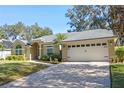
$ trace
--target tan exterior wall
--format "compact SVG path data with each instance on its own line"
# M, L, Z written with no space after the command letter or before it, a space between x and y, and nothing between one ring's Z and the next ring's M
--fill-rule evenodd
M42 55L47 55L47 46L53 46L53 52L58 54L59 52L59 47L55 45L52 43L46 43L48 44L43 44L42 51L43 51Z
M102 39L98 39L88 40L76 41L64 42L62 43L63 45L62 53L63 61L68 61L67 58L68 60L67 53L68 45L78 45L79 43L79 45L83 44L87 44L96 43L94 44L99 43L107 43L108 45L108 50L109 58L112 58L113 57L115 53L114 52L114 38L112 39L108 38L104 38ZM110 42L111 40L111 44ZM109 42L109 43L108 44L108 42Z
M108 41L108 45L109 57L110 61L115 55L115 40L113 39L109 40Z
M68 44L62 44L62 61L67 61L67 54Z
M28 46L26 46L25 49L25 58L26 60L30 60L30 54L31 48Z
M14 42L12 46L12 50L11 51L12 55L16 55L16 47L17 45L21 45L22 49L22 55L26 54L25 53L25 48L26 48L24 43L18 40Z
M34 58L35 59L36 58L36 59L40 59L43 54L43 42L39 40L35 40L35 41L33 41L30 51L31 51L32 59ZM35 55L37 55L37 57ZM35 56L35 57L34 57Z
M68 61L67 59L67 55L68 45L74 45L72 44L76 45L87 44L96 43L94 44L99 43L107 43L108 45L108 52L110 60L115 54L114 51L114 38L109 39L111 38L104 38L102 39L98 39L88 40L74 41L66 42L62 42L62 60L64 61ZM42 55L47 55L47 46L53 46L54 48L54 53L58 53L58 54L60 53L59 49L60 48L52 43L44 43L40 41L35 41L32 43L38 43L39 47L39 51L38 49L39 53L39 55L38 55L40 59ZM27 61L28 60L30 59L30 55L32 52L30 51L32 51L31 47L27 46L24 46L26 45L22 42L18 40L14 42L12 48L12 55L15 55L16 53L16 51L15 50L17 45L21 45L23 50L22 52L23 56L24 54Z

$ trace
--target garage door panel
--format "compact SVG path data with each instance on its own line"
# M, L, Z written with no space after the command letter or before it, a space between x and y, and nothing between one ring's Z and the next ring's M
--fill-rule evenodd
M89 48L89 52L88 57L89 55L89 60L108 60L108 48L100 47L92 47L94 48Z
M104 61L108 60L108 48L103 46L97 46L93 47L81 47L69 48L67 52L68 57L68 61Z

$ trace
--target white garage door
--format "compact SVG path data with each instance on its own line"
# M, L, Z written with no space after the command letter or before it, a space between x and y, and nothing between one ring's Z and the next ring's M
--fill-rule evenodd
M107 61L109 59L108 56L108 48L106 44L107 43L100 43L96 44L89 44L83 45L85 44L81 45L72 45L68 46L67 57L68 55L68 61Z

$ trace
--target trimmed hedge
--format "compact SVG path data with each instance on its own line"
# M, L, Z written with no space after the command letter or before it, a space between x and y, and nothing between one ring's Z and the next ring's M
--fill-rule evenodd
M7 57L6 56L6 60L9 60L20 61L24 60L24 56L22 55L11 55Z

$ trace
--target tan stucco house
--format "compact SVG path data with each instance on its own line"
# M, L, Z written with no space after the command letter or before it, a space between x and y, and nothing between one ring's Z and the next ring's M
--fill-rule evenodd
M63 40L61 46L62 44L62 57L63 61L107 61L111 59L114 55L114 39L117 37L113 35L112 31L110 31L103 29L97 29L95 30L90 30L79 32L63 33L65 34L67 38ZM39 59L42 55L46 55L49 53L59 53L59 48L54 44L55 38L56 40L56 35L48 35L50 36L45 36L35 39L32 40L32 46L28 45L27 41L23 40L16 40L13 42L12 49L12 54L15 55L24 55L27 60L32 59Z

